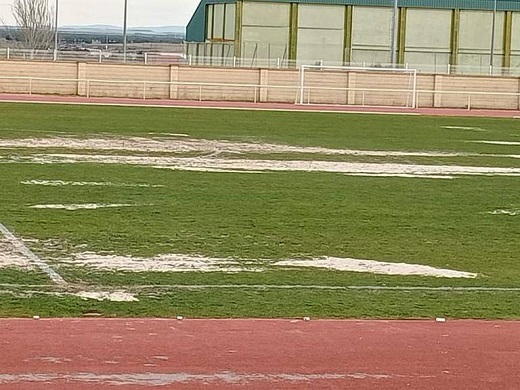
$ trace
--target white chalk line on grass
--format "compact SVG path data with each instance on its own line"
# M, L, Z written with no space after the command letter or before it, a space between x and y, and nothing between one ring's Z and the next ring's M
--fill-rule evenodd
M389 115L422 116L423 114L415 112L405 111L401 112L393 111L364 111L362 107L358 106L352 105L352 111L348 110L320 109L312 109L284 108L262 107L217 106L213 105L182 105L160 104L145 104L125 102L114 103L106 102L55 101L45 100L31 100L9 99L1 99L0 103L34 104L53 105L67 105L90 106L123 107L156 108L190 109L243 111L262 111L285 112L316 113L347 114ZM394 109L399 111L400 107L391 106ZM345 107L343 106L335 106L338 107Z
M46 209L65 210L69 211L84 210L92 210L106 208L115 208L132 207L136 207L139 205L127 204L102 204L89 203L85 204L55 204L35 205L29 206L29 208L36 209Z
M514 146L520 146L520 142L512 141L502 141L484 140L478 140L474 141L466 141L469 143L475 143L484 144L495 145Z
M118 183L106 182L80 182L74 181L52 180L26 180L21 182L21 184L28 185L53 186L51 187L68 186L97 186L101 187L105 186L116 187L127 187L134 188L132 187L141 188L161 188L165 186L161 185L141 184Z
M59 285L66 285L67 283L62 277L43 260L37 256L19 239L12 233L0 222L0 231L12 244L16 248L23 254L43 272L48 275L51 280L55 283Z
M132 290L145 290L150 289L154 290L183 289L191 290L202 289L233 289L282 290L320 290L343 291L359 290L386 291L415 291L438 292L520 292L520 288L510 287L449 287L443 286L439 287L417 286L333 286L311 285L258 285L238 284L212 285L206 284L204 285L142 285L128 286L127 288Z
M320 290L343 291L357 290L390 291L415 291L438 292L520 292L520 287L490 287L472 286L458 287L442 286L438 287L424 286L380 286L360 285L338 286L312 285L268 285L232 284L212 285L208 284L194 285L184 285L180 284L168 285L163 285L148 284L144 285L110 286L110 288L120 291L142 291L151 290L155 292L159 290L177 290L216 289L248 289L267 290L271 289L276 290ZM57 288L56 286L48 285L1 284L0 288L11 289L32 289L32 290ZM102 290L108 290L109 286L95 286ZM68 287L75 288L75 284L69 284ZM77 287L86 288L83 285ZM38 291L33 291L33 293L38 293Z

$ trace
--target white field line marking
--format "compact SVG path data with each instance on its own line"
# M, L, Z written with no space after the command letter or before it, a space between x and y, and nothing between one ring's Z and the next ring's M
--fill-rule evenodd
M520 287L449 287L445 286L441 287L415 286L333 286L311 285L251 285L243 284L231 285L143 285L127 286L128 289L141 290L145 290L150 289L154 290L163 289L254 289L267 290L271 289L288 290L295 290L299 289L306 290L329 290L338 291L361 290L388 291L418 291L441 292L520 292Z
M443 286L439 287L417 286L369 286L365 285L353 286L333 286L311 285L249 285L245 284L229 285L156 285L150 284L148 285L137 285L117 286L117 290L136 291L140 291L146 293L146 290L151 290L188 289L186 290L199 289L252 289L267 290L271 289L288 290L320 290L343 291L355 290L394 291L416 291L439 292L520 292L520 287L455 287ZM61 291L52 285L36 285L14 284L0 284L0 288L9 289L32 289L31 293L38 294L54 293L52 291ZM75 284L68 284L67 287L74 288ZM96 288L103 289L109 289L102 286L96 286ZM37 291L37 289L53 290L51 291ZM84 289L86 287L77 285L78 288ZM115 288L113 285L109 288ZM12 291L4 291L7 293Z
M351 111L347 110L319 109L278 108L260 107L234 107L203 105L189 105L149 104L129 103L89 102L67 101L26 100L12 99L0 99L0 103L39 104L94 106L132 107L161 108L196 109L230 110L241 111L262 111L285 112L318 113L353 114L386 115L423 116L423 114L415 112L397 112L400 107L395 107L395 112L385 111L364 111L358 106L349 106L355 108ZM465 109L464 113L468 112Z
M443 126L444 129L464 130L482 131L486 131L485 129L478 127L459 126Z
M207 384L212 383L241 384L264 382L271 383L310 383L316 381L361 380L387 380L397 378L431 378L431 376L372 373L359 372L343 373L317 373L313 374L291 373L249 373L219 372L204 374L200 374L177 372L179 373L135 373L113 374L80 373L68 374L44 373L12 374L0 374L0 384L56 382L66 381L70 383L95 383L99 385L128 386L143 386L147 387L166 386L181 383L200 383Z
M0 231L12 244L15 247L23 254L43 272L48 275L51 280L55 283L59 285L66 285L67 283L62 277L43 260L37 256L19 239L13 234L0 222Z
M89 203L87 204L57 204L35 205L29 206L29 208L36 209L51 209L72 211L81 210L92 210L104 208L115 208L130 207L134 207L137 205L127 204L97 204Z
M444 175L430 175L408 174L403 174L395 173L397 174L387 173L345 173L344 175L348 176L365 177L382 177L387 178L387 177L410 178L415 178L438 179L444 179L451 180L456 178L454 176Z
M54 186L101 186L124 187L151 188L156 188L165 187L162 185L138 184L119 183L105 182L80 182L57 180L27 180L25 181L21 181L21 184L28 185Z
M473 143L485 144L498 145L503 145L520 146L520 142L508 141L491 141L483 140L480 140L476 141L468 141L466 142Z

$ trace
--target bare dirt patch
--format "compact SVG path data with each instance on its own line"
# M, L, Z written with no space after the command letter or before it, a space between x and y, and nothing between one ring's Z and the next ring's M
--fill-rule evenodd
M481 176L520 176L520 168L479 167L473 166L403 164L387 163L365 163L322 161L299 161L243 159L194 158L132 156L60 154L39 154L34 156L14 157L12 161L21 162L25 161L43 164L62 163L90 163L139 165L157 168L178 170L219 171L275 171L286 172L290 171L303 172L324 172L350 174L366 174L411 175L424 177L433 176L451 176L458 175Z
M262 143L225 141L221 140L187 139L130 137L91 138L87 139L56 137L51 138L43 138L9 139L0 140L0 147L5 148L64 148L68 149L101 151L102 150L111 150L145 152L182 153L197 152L207 154L232 153L303 153L333 155L343 155L385 157L451 157L466 156L466 154L423 151L425 152L356 150L348 149L334 149L318 147L308 147Z
M488 212L488 214L497 215L519 216L520 216L520 208L516 208L518 209L497 209L491 212Z
M68 263L78 266L86 266L99 269L135 272L242 272L246 270L247 263L233 259L215 258L209 258L201 256L173 254L165 254L149 258L114 255L103 255L91 252L83 252L75 255L73 259L65 261ZM256 269L249 266L248 270L252 271Z
M73 259L63 260L67 263L79 266L85 266L97 269L116 271L139 272L247 272L253 271L258 272L264 271L272 266L276 267L293 268L297 267L304 268L310 267L352 272L359 272L392 275L403 275L408 276L413 275L452 278L475 278L477 274L446 269L442 269L418 264L395 263L345 258L328 257L308 260L299 260L295 259L279 261L267 260L249 260L225 258L212 258L192 255L170 254L165 254L150 258L141 258L129 256L113 255L103 255L91 252L76 254Z
M322 268L341 271L369 273L390 275L421 276L425 276L449 278L475 278L477 274L446 269L442 269L424 265L403 263L394 263L369 260L363 260L347 258L325 257L327 258L308 260L286 260L275 263L275 265L289 267L303 267Z
M98 291L84 291L72 294L81 298L101 301L124 302L137 302L138 300L134 295L123 291L106 292Z
M30 262L18 249L14 247L10 241L5 238L0 234L0 268L15 267L29 269L33 267Z

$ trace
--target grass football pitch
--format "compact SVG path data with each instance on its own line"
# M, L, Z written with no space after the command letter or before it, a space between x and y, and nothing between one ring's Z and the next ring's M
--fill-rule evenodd
M520 121L513 119L473 118L225 110L24 104L0 104L0 223L16 237L16 243L0 234L0 316L77 316L97 314L105 316L206 317L431 318L520 318ZM412 265L471 273L474 277L436 277L405 271ZM357 272L340 268L349 259L383 262L381 267ZM22 244L44 264L58 273L66 283L58 284L19 248ZM403 273L387 274L387 263L403 265Z

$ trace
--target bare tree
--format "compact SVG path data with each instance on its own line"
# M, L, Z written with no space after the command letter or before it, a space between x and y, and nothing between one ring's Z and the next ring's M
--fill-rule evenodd
M13 7L13 15L19 29L19 39L23 44L25 48L35 50L48 49L52 47L53 38L54 34L53 29L54 22L53 9L49 7L48 0L15 0Z

